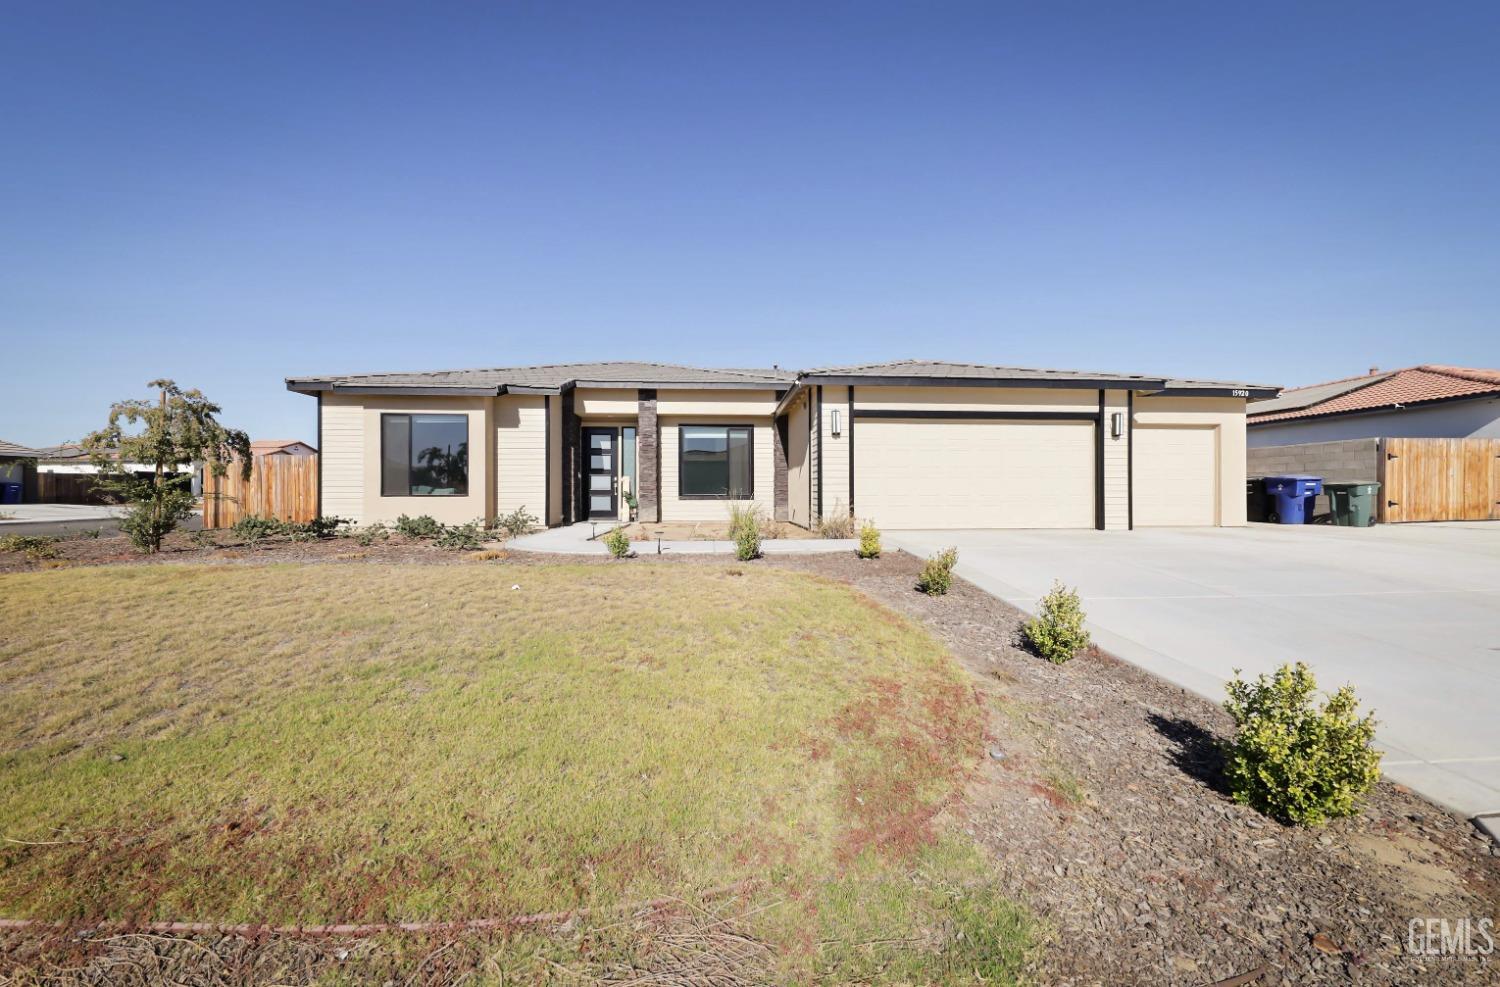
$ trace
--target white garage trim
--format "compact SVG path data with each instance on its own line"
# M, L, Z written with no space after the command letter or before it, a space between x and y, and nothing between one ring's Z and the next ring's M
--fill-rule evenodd
M1139 526L1213 526L1220 523L1219 429L1215 426L1171 425L1137 425L1133 437L1132 499L1134 503L1134 523Z

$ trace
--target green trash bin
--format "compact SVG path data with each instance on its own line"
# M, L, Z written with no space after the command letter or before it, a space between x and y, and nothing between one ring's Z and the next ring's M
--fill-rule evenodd
M1324 492L1328 495L1332 520L1335 525L1361 527L1374 526L1376 517L1376 500L1381 486L1378 482L1324 482Z

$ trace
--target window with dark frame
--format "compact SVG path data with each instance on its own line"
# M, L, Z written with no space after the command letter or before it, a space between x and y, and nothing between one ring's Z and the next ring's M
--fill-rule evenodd
M721 426L681 425L679 429L679 497L683 499L724 499L747 500L753 497L753 428L749 426Z
M468 415L433 414L381 414L381 496L467 496Z

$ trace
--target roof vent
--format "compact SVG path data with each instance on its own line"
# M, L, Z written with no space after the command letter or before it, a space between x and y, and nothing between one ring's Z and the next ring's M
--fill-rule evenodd
M1370 366L1368 373L1372 375L1380 372L1380 368L1377 366Z

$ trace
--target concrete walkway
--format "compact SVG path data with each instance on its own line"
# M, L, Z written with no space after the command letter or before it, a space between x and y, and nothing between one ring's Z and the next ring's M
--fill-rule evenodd
M1500 812L1500 522L1393 525L1364 529L1259 525L1238 529L1144 529L1132 531L946 531L885 533L886 544L923 556L951 544L960 548L959 574L999 597L1028 612L1056 578L1080 589L1096 642L1120 657L1219 703L1236 667L1253 676L1299 658L1311 665L1325 690L1352 682L1365 708L1375 710L1386 775L1467 816Z
M609 522L581 523L548 529L514 539L506 543L507 548L521 551L562 554L608 555L601 538L613 527ZM660 554L734 554L734 543L727 540L665 540L632 543L634 551L641 556ZM765 555L853 551L857 543L852 539L770 539L762 541L762 551Z

